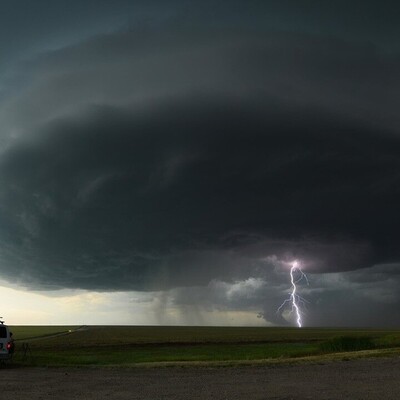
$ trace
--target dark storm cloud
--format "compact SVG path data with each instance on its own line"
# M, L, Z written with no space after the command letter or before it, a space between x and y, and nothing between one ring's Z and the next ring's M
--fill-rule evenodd
M385 129L399 129L397 107L399 82L398 78L399 60L398 56L384 54L370 44L354 45L332 38L323 38L302 34L286 34L269 32L264 34L244 33L227 33L216 30L202 31L189 34L181 30L173 30L150 32L146 30L102 36L82 44L47 54L24 67L20 74L30 81L22 91L7 97L0 112L3 123L3 132L11 131L15 133L25 128L31 131L34 123L38 124L66 113L80 112L89 104L108 104L116 106L148 103L163 96L170 97L185 94L202 93L206 96L223 95L245 101L244 97L253 96L253 103L260 104L270 97L292 107L316 108L350 118Z
M295 113L289 109L257 111L245 104L231 104L229 99L199 100L188 98L142 111L137 115L107 109L94 110L84 121L61 120L49 125L40 138L15 144L1 157L2 242L11 248L4 273L36 280L44 284L97 289L129 288L146 289L206 283L216 276L239 278L253 272L253 262L271 255L301 257L310 263L310 267L325 270L351 269L394 259L399 256L396 246L397 236L395 220L399 193L394 184L398 181L400 141L396 136L380 133L379 140L367 129L345 121L335 122L327 117Z
M359 1L236 1L204 2L76 1L18 0L2 7L0 30L0 124L0 278L35 289L141 290L156 298L162 314L169 306L178 308L194 323L204 323L203 312L243 311L277 324L292 322L287 311L275 312L289 291L288 263L296 258L309 274L310 286L302 285L299 292L308 300L304 317L306 325L365 325L395 326L398 321L400 257L398 246L400 185L399 52L398 6L393 2Z
M282 259L301 258L310 271L341 271L368 267L374 264L399 261L400 255L397 247L400 191L400 138L398 134L399 59L368 44L355 45L341 40L304 34L200 32L187 34L175 29L157 35L144 30L100 36L79 45L46 54L21 68L30 81L26 88L3 102L1 109L3 151L0 160L1 276L35 287L63 287L107 290L128 289L151 290L182 286L205 285L214 280L239 282L263 276L272 265L267 257Z

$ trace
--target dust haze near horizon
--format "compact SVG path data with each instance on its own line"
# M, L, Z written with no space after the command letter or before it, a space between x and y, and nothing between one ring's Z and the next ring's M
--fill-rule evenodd
M4 6L0 23L0 115L0 294L6 300L0 314L12 324L90 324L293 325L293 315L275 312L290 290L288 263L298 259L311 282L298 288L305 299L304 326L399 326L400 284L399 212L400 196L400 119L398 114L400 91L399 7L393 2L362 1L326 3L311 0L203 2L185 1L101 1L89 2L40 0L34 3L18 0Z

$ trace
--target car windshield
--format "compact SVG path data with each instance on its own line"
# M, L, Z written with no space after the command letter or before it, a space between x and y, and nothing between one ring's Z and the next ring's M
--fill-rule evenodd
M7 338L7 331L6 327L2 326L0 326L0 338Z

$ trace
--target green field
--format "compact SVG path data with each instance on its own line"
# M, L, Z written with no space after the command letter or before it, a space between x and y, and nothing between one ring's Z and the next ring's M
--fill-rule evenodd
M204 363L208 364L281 360L297 360L301 358L325 357L339 354L343 356L400 354L400 330L345 329L283 328L177 327L138 326L16 326L12 328L16 342L16 350L13 363L24 365L51 366L65 365L76 366L88 365L99 366L128 366L164 363Z

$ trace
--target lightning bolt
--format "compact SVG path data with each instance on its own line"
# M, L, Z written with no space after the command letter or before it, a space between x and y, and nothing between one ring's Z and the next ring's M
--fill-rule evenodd
M304 303L306 301L302 297L297 294L297 285L300 281L304 279L308 283L308 279L304 272L300 269L298 261L293 261L290 271L290 278L292 286L289 298L284 301L278 309L277 313L283 309L287 303L291 303L292 307L291 313L295 312L297 325L300 329L302 326L302 321L301 316L300 303ZM295 279L295 274L297 270L298 279Z

